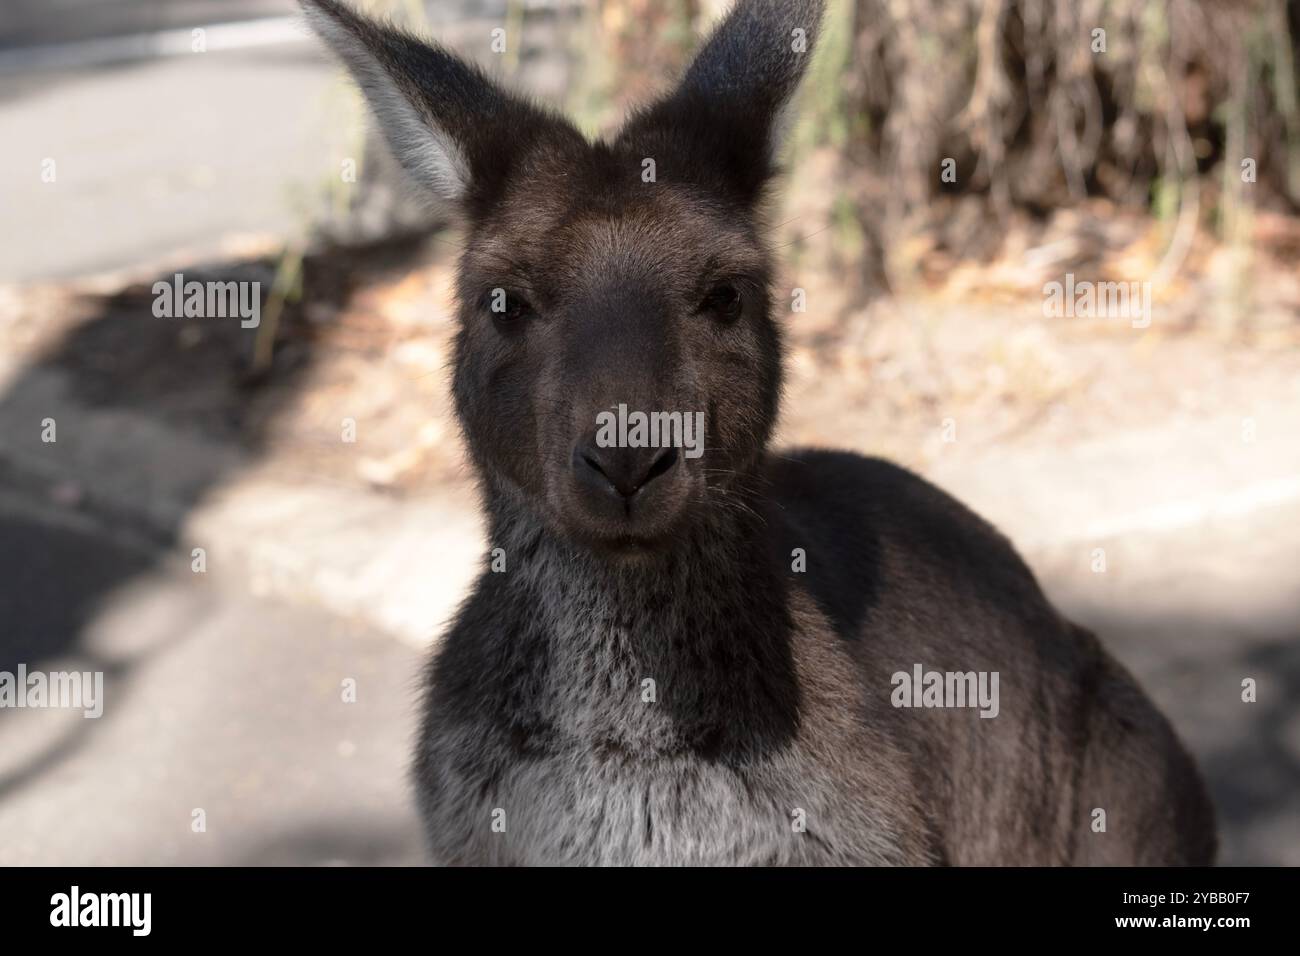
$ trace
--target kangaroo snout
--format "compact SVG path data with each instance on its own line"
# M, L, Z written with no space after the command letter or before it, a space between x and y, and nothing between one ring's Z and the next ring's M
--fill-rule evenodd
M569 458L567 523L581 536L615 543L622 542L645 543L665 535L684 511L691 496L692 475L681 439L668 428L654 434L626 426L627 419L638 420L637 413L623 413L621 429L603 414L598 419L604 423L582 435L573 446Z
M618 447L602 448L593 438L579 443L573 450L573 464L575 479L580 486L596 494L619 499L628 507L655 480L673 471L678 462L679 454L677 447L622 448Z

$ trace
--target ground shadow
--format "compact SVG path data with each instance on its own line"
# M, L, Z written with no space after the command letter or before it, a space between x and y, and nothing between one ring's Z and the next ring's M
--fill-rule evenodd
M306 257L299 299L286 303L274 336L270 364L258 371L252 366L258 329L242 327L239 318L155 316L152 278L107 297L86 297L57 306L81 313L48 317L68 327L38 358L17 374L0 401L0 671L55 669L104 670L106 697L129 688L128 674L140 660L107 664L82 643L85 631L112 593L168 561L190 559L175 552L184 517L231 474L266 454L272 424L300 389L329 333L329 319L306 318L314 305L329 303L328 315L337 315L356 291L377 277L405 271L424 253L425 241L415 236L350 249L331 247ZM35 781L78 750L113 713L107 708L102 719L77 721L71 733L0 777L0 797ZM278 262L259 260L199 264L183 270L186 281L259 282L263 316ZM48 441L47 420L54 422L54 441ZM173 271L156 278L171 283Z
M1289 614L1263 613L1245 628L1240 620L1170 613L1161 615L1124 615L1123 609L1096 607L1072 613L1073 618L1094 630L1102 641L1133 673L1167 717L1200 766L1216 807L1220 837L1219 863L1234 865L1295 865L1300 858L1300 608ZM1242 681L1250 677L1255 683L1255 701L1244 700Z

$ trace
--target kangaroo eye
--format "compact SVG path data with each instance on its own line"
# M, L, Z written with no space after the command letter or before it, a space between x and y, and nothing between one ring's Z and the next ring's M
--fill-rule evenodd
M515 293L498 288L489 291L485 299L486 306L493 318L504 323L512 323L533 315L533 309L526 299Z
M742 299L740 292L730 283L721 283L712 288L703 300L700 306L700 311L709 313L721 319L732 320L738 317L741 311Z

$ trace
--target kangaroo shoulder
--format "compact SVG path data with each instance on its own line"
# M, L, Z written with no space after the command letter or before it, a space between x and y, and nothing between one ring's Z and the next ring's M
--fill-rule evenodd
M885 461L844 452L798 450L771 461L768 472L774 509L774 545L783 554L804 547L807 571L802 582L844 630L857 631L875 596L920 607L928 602L950 608L954 600L967 599L974 606L997 607L1020 616L1043 614L1047 606L1034 577L1006 537L955 499L910 471Z

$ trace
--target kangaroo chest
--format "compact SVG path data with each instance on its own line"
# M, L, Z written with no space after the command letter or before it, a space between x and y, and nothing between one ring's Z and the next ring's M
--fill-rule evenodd
M492 718L431 735L429 743L441 784L425 808L435 849L451 860L493 864L684 865L880 864L925 861L922 838L907 828L911 815L882 781L896 776L898 756L843 712L844 687L833 686L844 662L823 660L834 648L813 649L790 662L789 678L796 682L797 707L788 721L773 720L773 704L730 710L721 689L713 699L679 672L618 651L624 635L611 634L595 642L558 641L543 675L532 675L529 699L516 705L527 720L507 726ZM584 647L582 656L563 649ZM757 685L749 695L767 692Z

